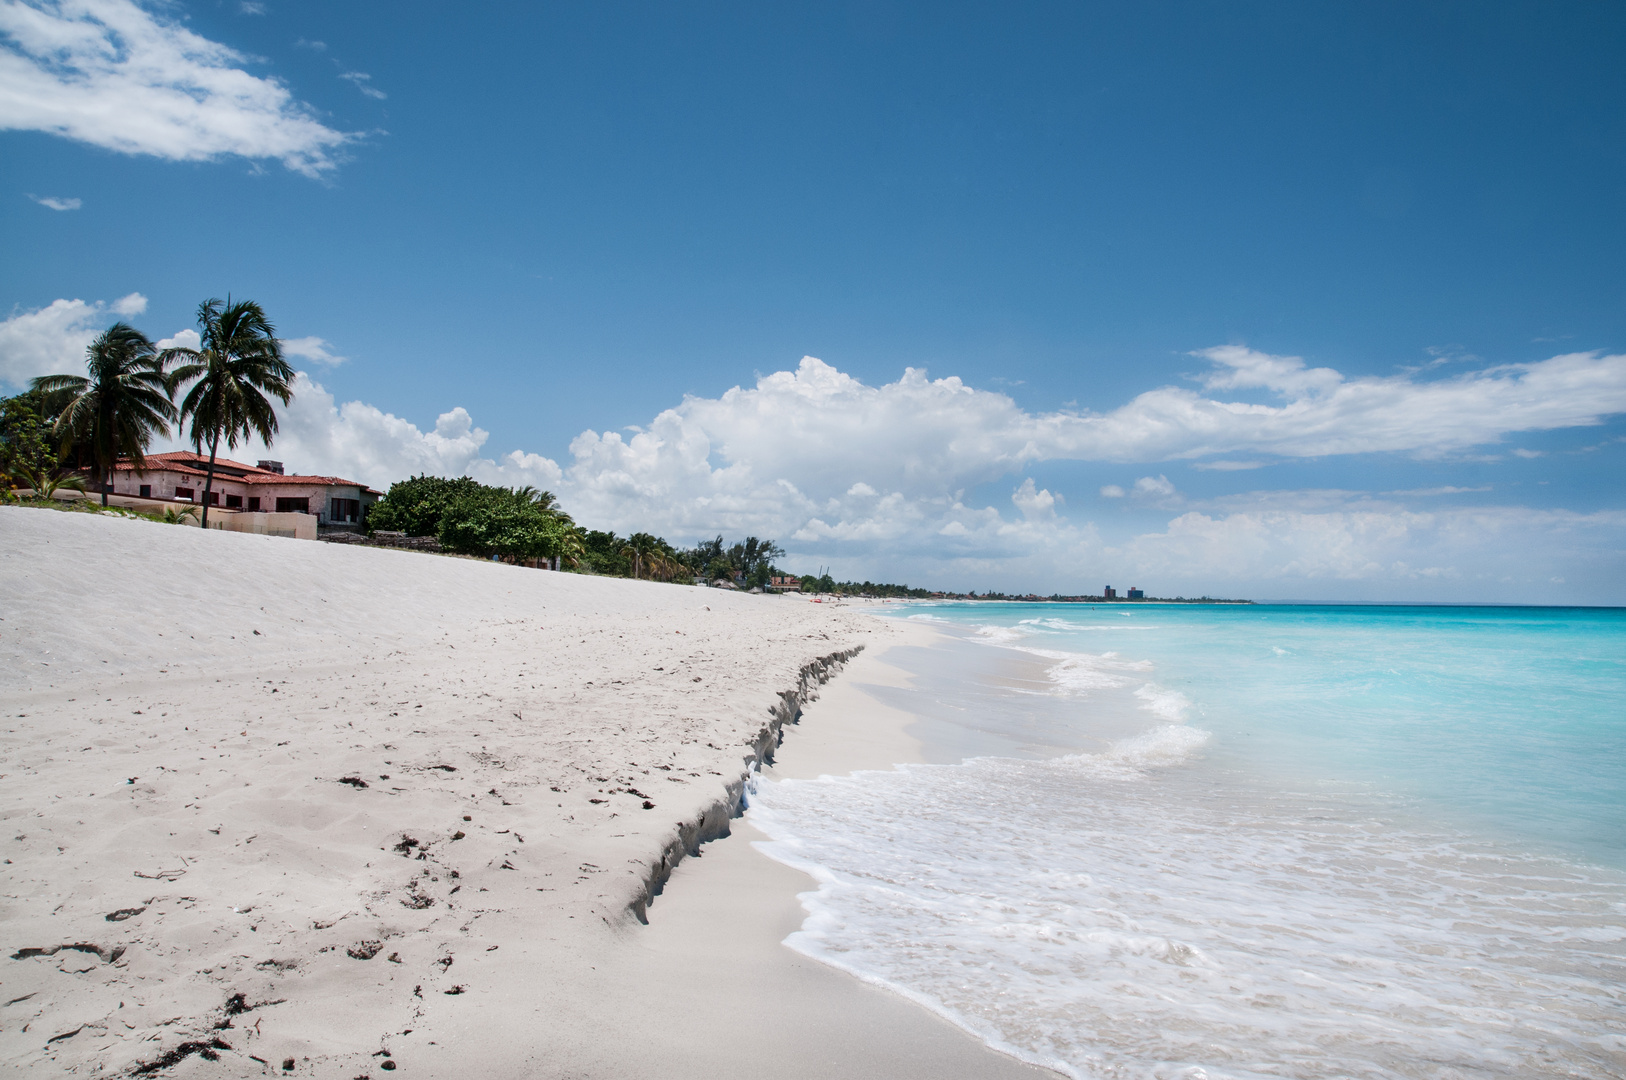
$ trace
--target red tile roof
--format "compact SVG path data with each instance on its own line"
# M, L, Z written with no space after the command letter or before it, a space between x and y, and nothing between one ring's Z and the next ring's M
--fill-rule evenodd
M303 484L337 486L354 486L375 494L382 494L360 482L334 476L310 475L285 475L227 459L216 458L216 478L253 485L274 484ZM172 452L146 455L146 468L138 470L128 459L121 459L115 466L116 471L145 473L166 471L201 477L207 475L208 457L189 451Z

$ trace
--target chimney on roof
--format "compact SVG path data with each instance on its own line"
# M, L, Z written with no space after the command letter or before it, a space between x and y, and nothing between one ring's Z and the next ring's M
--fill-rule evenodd
M282 462L271 460L259 460L257 463L257 468L263 471L270 472L281 475L284 474L284 466Z

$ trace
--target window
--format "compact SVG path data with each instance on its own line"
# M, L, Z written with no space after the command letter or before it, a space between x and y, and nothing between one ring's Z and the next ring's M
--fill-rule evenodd
M261 507L261 501L260 497L249 497L248 502L247 509L252 512L260 511Z
M360 517L360 500L336 498L329 498L329 519L333 522L357 522Z
M140 485L139 490L139 496L143 498L151 498L151 485Z
M275 508L278 513L296 512L309 514L309 497L292 498L288 497L277 497Z
M194 489L187 487L176 487L175 498L190 500L194 498Z
M235 508L240 509L243 504L243 497L238 495L227 494L225 502L227 508Z
M209 506L220 506L220 493L215 491L211 491L207 493L207 501Z

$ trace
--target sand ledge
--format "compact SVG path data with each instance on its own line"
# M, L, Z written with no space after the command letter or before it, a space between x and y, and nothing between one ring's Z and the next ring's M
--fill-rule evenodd
M744 765L739 776L727 782L724 795L706 807L692 825L686 821L679 824L676 836L669 841L658 863L653 863L645 880L643 894L632 901L628 909L642 923L648 923L647 908L663 890L673 871L685 856L697 854L702 844L730 835L730 822L741 816L742 799L753 770L773 763L775 751L782 741L784 724L796 722L804 705L817 698L817 688L835 676L846 662L863 650L863 644L821 657L801 666L796 688L780 692L779 703L770 710L771 718L751 743L752 753L743 759Z

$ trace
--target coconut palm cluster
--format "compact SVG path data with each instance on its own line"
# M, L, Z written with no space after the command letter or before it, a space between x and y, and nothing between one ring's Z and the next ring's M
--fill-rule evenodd
M295 373L284 359L274 328L257 302L208 299L198 309L199 348L159 348L139 330L121 321L110 327L88 346L86 375L46 375L32 381L29 407L50 418L49 437L55 444L55 457L36 453L12 475L45 496L62 486L84 486L82 479L59 466L60 459L73 458L93 477L106 507L116 464L125 458L140 470L154 438L168 437L172 424L182 431L200 455L208 448L209 461L202 500L202 520L206 528L216 460L222 442L230 450L256 436L269 447L279 429L275 401L285 406L292 400Z

